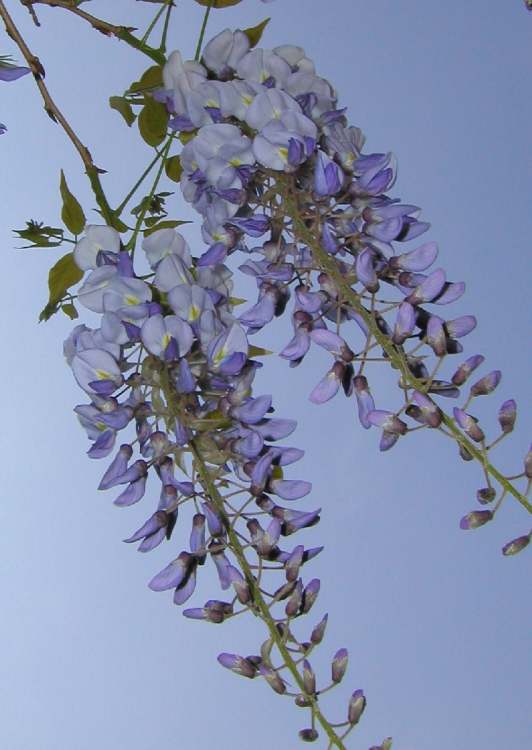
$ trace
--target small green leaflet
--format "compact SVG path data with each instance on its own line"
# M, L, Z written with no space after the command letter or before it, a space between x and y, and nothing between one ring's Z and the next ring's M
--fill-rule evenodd
M139 80L132 83L129 89L129 92L134 93L141 93L152 90L152 89L161 87L163 84L162 71L162 67L158 65L155 65L148 68L142 75Z
M139 115L138 120L139 131L144 141L149 145L153 147L160 145L165 138L167 129L168 119L168 113L166 107L161 103L156 101L152 98L147 98L146 102Z
M49 296L48 303L39 316L39 320L48 320L57 310L58 306L68 289L79 282L83 276L83 271L75 264L73 253L68 253L56 262L56 264L50 269L48 278ZM68 314L70 312L64 311Z
M22 246L22 249L41 247L56 247L61 245L63 241L63 229L49 226L37 221L31 220L26 223L26 228L19 230L12 230L18 237L31 243L31 244Z
M270 20L270 18L268 17L258 24L256 26L244 29L243 32L247 36L250 43L250 47L252 48L256 46L262 37L264 31Z
M250 345L248 350L248 354L251 358L255 357L266 356L274 353L273 351L252 345Z
M190 221L172 220L165 220L167 221L162 221L148 228L143 231L144 236L146 237L155 232L165 228L174 228L184 224L192 223Z
M165 171L168 178L175 182L179 182L181 177L182 172L182 168L179 155L174 155L166 160L165 165Z
M63 202L61 216L64 224L74 235L78 235L82 232L86 222L85 216L81 206L69 189L62 169L60 175L60 191Z
M130 104L124 97L116 96L111 96L109 99L109 103L110 107L120 113L123 118L129 127L132 125L136 118L136 117Z
M205 7L211 6L213 8L220 8L229 7L238 4L243 0L196 0L197 3Z

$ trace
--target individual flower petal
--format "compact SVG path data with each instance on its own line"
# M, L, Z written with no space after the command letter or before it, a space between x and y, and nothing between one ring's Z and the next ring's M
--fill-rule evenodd
M74 259L79 268L83 270L96 269L99 265L97 261L101 253L109 254L118 256L120 249L120 235L114 228L104 225L87 225L85 228L85 235L77 243L74 249Z
M191 562L191 556L186 552L181 552L177 558L170 563L162 570L152 578L148 585L151 590L156 591L162 591L177 587L184 580Z

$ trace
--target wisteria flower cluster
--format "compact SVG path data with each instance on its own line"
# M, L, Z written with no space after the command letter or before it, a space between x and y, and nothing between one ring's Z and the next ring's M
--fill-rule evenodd
M309 612L321 588L318 578L303 583L300 568L322 550L292 543L288 537L319 522L320 509L302 510L283 505L306 496L312 487L308 481L285 478L285 468L301 459L304 451L277 443L291 435L297 424L292 420L273 416L272 396L251 394L254 377L260 365L249 356L249 344L243 325L234 317L231 300L232 272L222 264L203 266L192 256L186 240L173 229L161 229L141 243L152 272L149 283L135 274L130 254L120 249L120 234L108 226L88 226L74 253L75 261L88 275L77 295L82 306L102 317L96 330L78 324L63 348L77 382L91 401L74 409L93 444L88 453L91 458L105 458L113 452L119 431L128 430L131 436L120 444L100 483L100 490L116 489L115 503L124 508L143 499L150 475L160 483L157 504L147 521L125 541L139 543L139 550L146 553L171 537L179 515L191 508L189 544L148 583L153 591L173 590L173 602L184 605L194 593L198 572L208 560L215 565L222 592L231 592L227 599L210 599L201 606L183 610L186 617L219 623L248 609L284 607L284 614L275 619L275 626L291 648L305 657L299 706L310 706L316 695L316 681L307 657L324 635L327 616L314 627L308 641L298 643L291 630L291 620ZM227 653L219 655L220 663L242 676L264 678L277 693L286 693L287 686L269 654L274 643L268 640L259 655L245 657ZM345 728L356 725L366 702L359 689L351 700ZM334 658L332 684L339 683L347 666L347 652L342 648ZM267 597L258 596L267 576L264 567L284 578ZM249 564L240 550L243 545L254 552L255 561ZM318 737L315 727L302 730L304 740Z
M13 81L32 71L49 115L62 126L81 158L104 224L89 224L61 174L63 221L73 240L59 229L31 221L18 235L40 247L54 247L70 240L75 248L52 268L65 282L51 292L44 318L60 307L71 317L77 317L74 299L86 311L87 323L77 324L64 344L64 356L85 398L74 410L90 441L89 458L108 459L98 489L112 492L118 508L149 501L143 523L124 540L144 554L166 543L169 552L164 568L151 571L150 590L170 593L185 617L215 625L249 612L263 622L267 635L254 654L223 652L218 663L238 676L263 681L276 693L289 698L309 716L298 736L304 743L324 738L328 748L341 748L365 711L366 698L360 686L349 695L341 721L331 722L322 710L321 695L342 684L348 667L348 650L336 649L327 679L320 679L311 662L325 635L329 615L314 616L321 580L306 574L323 548L309 545L305 531L319 524L322 508L302 500L311 493L311 483L290 473L304 452L290 443L297 422L275 412L273 396L253 390L265 350L252 341L273 319L288 315L291 330L277 351L292 369L300 367L314 344L331 358L307 397L319 406L343 393L363 429L377 431L384 452L415 431L444 435L456 443L461 459L479 463L483 479L477 493L478 505L459 521L464 530L490 523L508 495L531 511L532 449L527 452L521 472L506 477L491 461L492 450L515 429L517 402L508 399L497 408L499 434L489 439L474 410L479 398L494 393L501 379L500 370L482 371L484 355L466 353L447 371L448 357L464 354L462 340L477 326L474 314L454 316L446 308L464 295L465 286L436 265L439 249L434 241L417 242L430 229L419 208L390 195L397 176L392 153L366 153L362 130L351 124L332 84L320 75L301 47L286 44L267 50L257 46L266 22L245 31L225 29L201 48L210 9L238 4L239 0L195 0L206 9L195 60L184 60L179 50L165 55L172 1L163 0L142 40L127 26L114 26L68 2L58 4L105 34L123 40L158 63L122 96L110 100L131 126L140 104L139 127L143 139L157 150L152 163L120 205L113 209L103 190L98 167L47 91L42 64L30 51L1 0L0 17L30 67L20 67L0 56L0 81ZM170 192L155 192L165 169L201 219L201 240L192 248L163 208ZM151 192L131 211L136 223L132 230L120 217L153 166L160 164ZM399 398L375 392L374 366L390 369ZM195 601L197 579L209 567L219 585L207 601ZM241 312L238 285L238 272L254 282L258 295ZM503 555L514 555L528 546L532 532L504 544ZM147 39L161 18L165 19L159 48L150 46ZM390 737L369 750L391 750ZM38 24L33 1L23 3ZM444 403L457 404L447 413Z
M364 138L359 128L348 125L345 109L338 108L335 88L318 74L302 48L286 45L271 50L251 49L247 34L226 30L206 44L201 62L183 62L179 51L171 54L163 72L165 89L156 93L171 111L170 128L193 135L181 153L183 195L203 217L202 233L208 248L198 261L203 267L221 261L237 250L250 256L239 269L256 280L259 300L239 318L250 336L283 312L293 295L293 336L280 353L293 366L300 365L312 343L329 350L334 361L310 395L311 401L322 404L342 390L356 400L361 426L381 428L380 450L389 450L401 436L417 428L437 428L457 440L463 460L473 459L476 443L487 452L513 429L516 415L515 400L504 401L499 410L501 433L491 445L468 408L474 399L494 392L502 377L499 369L486 373L472 385L464 403L447 419L436 400L441 397L456 399L474 371L485 361L480 353L466 358L446 379L439 375L445 356L463 353L462 339L476 327L475 316L443 317L445 307L462 297L466 284L448 280L444 268L430 270L439 255L436 243L430 241L407 251L399 248L424 234L430 225L419 218L420 209L386 195L395 182L396 168L392 154L363 154ZM400 372L401 404L394 409L376 408L367 375L369 362L387 362ZM492 510L474 511L462 520L462 528L472 528L493 518ZM498 497L486 473L487 486L478 491L482 503L491 502ZM249 239L266 236L261 245L249 247ZM499 502L509 489L503 483Z
M479 459L487 482L476 495L480 505L495 503L492 509L473 510L462 519L461 528L475 528L491 521L510 484L482 458L514 428L517 404L509 399L498 410L501 433L490 445L469 404L495 390L502 374L496 369L474 381L464 402L447 417L438 399L460 399L464 385L485 359L480 353L468 357L445 379L439 372L447 356L463 353L461 341L477 325L474 316L447 317L441 310L464 294L465 284L448 280L444 269L430 270L439 255L434 241L402 249L430 228L419 216L420 209L388 196L397 172L392 154L365 154L363 132L348 123L332 85L318 74L302 48L286 45L270 50L251 47L248 34L224 30L205 46L201 60L185 61L174 51L163 68L163 87L152 94L169 111L170 145L176 133L185 143L180 156L182 194L201 216L204 248L194 255L185 238L172 228L158 229L142 240L143 261L124 248L118 232L109 226L88 226L75 248L74 261L85 277L77 296L80 304L100 317L96 329L78 325L65 344L65 355L77 381L91 401L75 410L92 443L90 458L113 457L100 482L100 490L115 489L117 506L129 506L143 499L151 478L158 483L157 503L145 523L125 540L146 553L170 538L188 508L189 542L148 584L153 591L172 590L175 604L182 605L192 597L202 565L214 563L223 597L184 610L184 616L218 624L249 609L265 621L270 634L257 655L220 654L219 663L242 676L263 678L275 692L294 696L297 706L310 709L310 726L300 731L302 741L315 741L320 724L332 746L338 746L358 722L366 705L360 688L349 699L346 721L333 725L320 713L319 694L340 683L348 666L345 648L335 653L330 682L320 688L308 657L324 636L327 616L315 625L306 641L295 636L292 621L310 612L320 589L319 579L303 580L300 569L321 551L287 539L318 522L322 508L300 509L285 505L309 495L310 482L285 477L285 468L301 459L302 450L281 444L296 428L294 420L273 416L272 395L256 395L252 389L260 351L249 339L289 308L293 332L279 354L296 368L314 344L331 354L331 365L309 395L311 402L321 405L342 391L354 404L362 427L381 430L380 450L390 450L402 436L419 429L437 430L456 440L463 460ZM399 376L400 404L391 410L375 403L367 372L374 363L391 365ZM238 270L256 281L258 301L238 315L233 295L234 275L227 264L237 252L244 256ZM529 544L528 534L505 545L504 554L514 554ZM530 488L532 461L529 452L523 474ZM126 436L115 449L119 430ZM492 478L501 484L498 497Z

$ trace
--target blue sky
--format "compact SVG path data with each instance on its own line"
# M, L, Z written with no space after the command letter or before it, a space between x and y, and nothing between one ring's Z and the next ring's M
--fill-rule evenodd
M85 207L94 205L79 165L62 131L45 116L30 76L14 84L0 84L0 118L10 129L0 140L3 191L0 209L0 236L5 270L2 296L4 397L1 443L4 466L0 519L4 530L0 584L4 606L0 626L4 680L0 681L0 743L9 750L207 748L295 748L303 720L289 700L281 700L264 686L239 679L219 668L214 658L220 651L255 652L262 635L259 623L243 621L216 627L184 620L169 598L147 590L146 581L169 560L167 547L144 557L120 542L145 519L146 505L119 511L97 487L104 465L86 459L87 441L71 410L81 396L61 355L62 342L72 326L66 318L36 325L45 298L47 270L59 252L16 250L11 231L32 218L59 225L59 168ZM293 443L307 450L298 474L314 483L313 497L324 509L322 522L305 539L327 546L312 570L323 582L314 620L328 610L331 624L316 665L327 671L327 660L340 645L349 648L351 660L344 693L335 692L330 711L343 717L349 691L363 687L369 707L350 744L363 749L392 734L395 750L490 750L529 746L530 593L529 554L505 560L500 554L502 543L528 530L526 513L509 499L495 523L470 534L458 529L459 518L473 507L481 478L476 468L457 459L455 447L436 435L411 436L388 454L379 454L376 434L363 432L344 400L314 407L306 397L321 375L324 361L317 355L294 371L272 356L259 387L274 392L279 414L299 420ZM487 425L495 427L494 413L504 399L515 397L520 409L518 428L497 454L504 471L519 471L528 442L530 403L530 269L532 170L530 143L532 59L532 19L520 1L471 0L467 3L279 0L271 5L245 0L238 7L212 12L207 37L226 27L248 27L271 14L263 46L291 43L304 46L321 75L333 81L353 123L364 129L368 151L394 151L400 164L394 194L422 207L449 277L467 282L468 292L452 311L477 314L479 327L466 341L467 352L486 354L488 368L501 367L504 378L497 394L482 405ZM150 158L149 150L106 104L108 96L122 92L147 64L124 44L105 38L58 9L38 8L43 29L32 28L26 11L7 1L33 49L45 66L49 88L106 173L103 184L118 201ZM190 0L178 2L169 45L192 57L203 10ZM155 8L148 3L92 1L89 11L143 30ZM286 320L265 333L260 344L278 350L287 341ZM190 217L176 195L171 205L177 218ZM0 53L16 51L3 36Z

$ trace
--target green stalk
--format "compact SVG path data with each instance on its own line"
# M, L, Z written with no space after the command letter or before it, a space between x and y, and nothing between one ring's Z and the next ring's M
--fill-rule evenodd
M210 0L209 4L205 12L196 48L194 60L198 61L200 60L202 46L210 13L212 8L213 0Z
M400 372L403 380L410 387L424 393L426 385L412 374L406 360L404 352L393 344L380 330L374 318L361 302L359 296L351 287L339 271L333 258L323 249L311 230L307 226L301 217L297 200L289 184L281 178L277 180L280 193L284 200L284 209L292 222L295 238L310 247L320 266L332 279L344 298L363 319L372 335L387 355L391 364ZM450 416L443 412L443 422L456 442L464 448L483 468L490 475L530 513L532 513L532 505L522 493L515 487L459 429Z
M114 212L117 217L121 214L127 204L143 181L150 172L157 162L162 156L162 152L157 152L156 156L152 160L121 203Z
M165 9L166 5L161 5L161 6L148 26L141 40L141 43L144 44L146 43L152 30L153 30L163 13Z
M174 138L174 134L171 134L168 138L162 152L158 153L158 157L162 160L148 196L148 204L154 195L161 177L170 147ZM140 214L137 220L133 234L127 244L126 249L131 250L134 255L135 244L143 221L146 215L148 208L146 207Z
M314 717L318 721L329 740L330 746L345 750L345 746L334 730L330 722L324 717L319 708L317 699L306 693L303 679L298 670L295 662L277 628L267 603L262 594L241 544L239 537L226 514L223 496L219 493L208 468L194 439L188 442L200 477L201 483L214 505L226 529L229 542L229 547L234 554L249 585L254 606L251 611L263 621L267 627L271 639L275 644L287 668L302 693L306 695L311 703L311 709ZM165 367L160 373L161 383L161 388L170 411L178 417L181 411L178 395L171 385L168 371Z
M166 43L169 25L171 14L173 7L173 0L168 0L167 12L164 23L162 36L161 39L161 43L159 48L162 53L166 53Z

